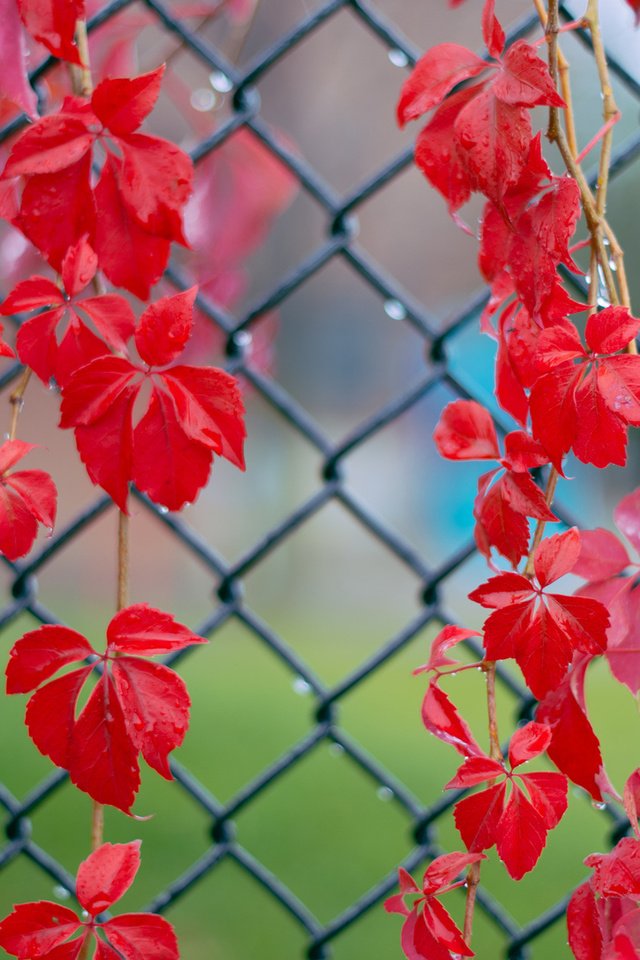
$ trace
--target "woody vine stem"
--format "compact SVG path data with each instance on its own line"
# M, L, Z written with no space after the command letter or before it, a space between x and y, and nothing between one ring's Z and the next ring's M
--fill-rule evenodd
M609 303L630 308L630 298L623 252L605 216L614 127L620 115L611 85L607 60L601 33L599 0L589 0L581 25L589 31L603 102L603 128L589 147L601 140L597 182L595 197L581 167L582 154L578 154L569 65L559 45L560 24L558 0L549 0L546 10L542 0L533 1L546 35L550 73L566 104L563 109L564 127L560 120L561 107L550 106L547 139L557 145L568 172L577 182L590 239L589 289L588 302L590 315L597 310L600 287L604 285ZM496 662L486 661L483 665L486 680L490 757L501 762L503 758L498 731L496 696ZM465 943L471 944L475 906L482 863L478 861L470 866L466 879L466 898L463 933ZM538 520L524 568L524 575L530 579L534 576L534 554L542 540L547 520ZM551 465L545 492L546 505L552 505L559 476L557 469ZM636 341L632 340L626 348L628 353L637 354Z

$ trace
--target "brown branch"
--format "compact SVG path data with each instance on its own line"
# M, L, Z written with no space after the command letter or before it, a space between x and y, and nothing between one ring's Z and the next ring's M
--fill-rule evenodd
M17 386L14 391L10 394L9 401L11 408L11 420L9 434L9 439L13 441L16 437L18 421L20 413L24 405L24 396L31 377L31 369L27 367L23 371Z

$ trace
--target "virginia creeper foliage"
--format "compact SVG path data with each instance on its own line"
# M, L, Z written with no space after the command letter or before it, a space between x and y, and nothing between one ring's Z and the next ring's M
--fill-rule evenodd
M71 627L47 624L25 634L12 647L6 671L8 694L27 693L26 726L35 746L92 798L92 853L79 867L75 892L84 916L47 901L18 905L0 925L0 946L15 957L178 960L179 952L172 926L156 915L129 914L102 921L99 917L128 890L140 865L139 843L103 843L101 806L107 803L130 815L140 783L140 757L164 778L172 779L168 757L182 743L188 729L190 696L178 673L154 659L206 641L166 613L142 603L127 605L128 500L131 483L166 509L177 510L195 499L208 480L215 454L244 469L244 407L239 383L223 370L194 362L206 339L192 333L203 316L194 310L200 280L206 293L229 307L243 289L243 261L293 195L292 177L244 130L233 138L232 188L224 182L224 163L210 154L195 180L192 159L176 144L141 130L163 91L164 65L138 76L135 66L136 32L150 20L144 11L126 33L110 37L107 23L99 31L103 46L96 49L95 84L90 63L84 0L1 0L3 72L0 81L0 118L4 124L22 110L32 122L11 138L0 177L0 216L31 243L28 273L14 272L0 314L20 322L15 347L0 339L0 357L18 357L26 371L13 397L9 437L0 447L0 551L9 562L28 554L41 524L50 531L56 518L57 490L48 472L15 468L35 445L17 437L20 409L31 372L62 395L60 428L73 429L78 451L91 480L104 489L119 512L118 608L107 628L104 652ZM152 297L174 244L194 251L193 263L184 267L194 286ZM27 73L28 56L42 57L43 50L63 63L41 79L48 88L49 111L41 116ZM215 11L238 23L252 12L247 0L233 0ZM220 237L220 221L236 223L234 237ZM187 212L194 189L204 210ZM148 302L140 312L122 291ZM203 256L215 243L218 260Z
M618 118L600 42L597 0L590 2L581 25L591 30L605 107L605 124L589 148L602 143L598 185L592 194L582 173L574 129L569 71L559 48L558 0L536 5L549 49L549 68L539 54L539 45L520 39L508 44L492 0L484 0L481 25L487 58L455 43L443 43L425 52L402 87L396 112L400 125L427 117L415 145L415 164L444 199L455 222L479 241L479 269L490 290L480 329L496 341L495 399L516 426L500 444L492 413L474 400L456 400L445 407L433 436L439 454L452 461L487 460L493 467L480 477L474 507L475 541L493 573L468 596L488 612L481 631L446 624L433 641L428 662L413 672L430 674L421 709L424 728L460 753L464 761L445 788L471 791L454 805L454 822L469 853L439 856L426 871L422 897L409 909L405 898L421 891L407 873L400 869L400 894L387 901L386 909L406 915L400 942L408 960L469 955L480 860L469 859L493 848L515 881L533 869L567 807L569 779L599 803L622 804L634 836L622 838L612 852L586 857L593 874L572 896L567 913L569 946L577 960L629 960L640 956L640 769L632 772L621 796L605 772L601 746L587 713L586 685L590 664L604 656L615 679L636 696L640 690L640 657L638 563L613 531L570 528L546 535L546 524L559 522L552 503L557 481L565 477L568 455L599 468L627 463L628 427L640 426L640 364L635 346L640 326L630 307L621 251L604 216L612 126ZM512 660L536 703L534 720L512 733L505 759L499 735L495 690L496 670ZM444 687L460 671L478 668L486 677L489 741L487 749ZM432 896L459 885L451 882L465 868L468 882L463 936L452 920L436 922L441 906ZM618 528L634 550L640 550L640 489L623 498L613 514ZM549 141L557 143L567 171L552 172L540 133L533 135L532 108L547 107ZM582 247L590 248L586 303L567 288L564 277L583 274L572 255ZM474 193L485 201L477 230L465 222L463 207ZM481 654L474 664L451 656L459 643ZM528 771L523 765L546 756L559 770ZM429 878L442 861L452 864L442 887ZM585 584L571 593L562 584L567 573L583 578ZM639 17L639 4L626 0ZM609 243L617 249L610 264Z

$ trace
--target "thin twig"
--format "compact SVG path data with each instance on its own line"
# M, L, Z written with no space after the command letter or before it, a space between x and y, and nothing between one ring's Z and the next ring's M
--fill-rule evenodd
M13 441L16 437L18 421L20 413L24 405L24 396L31 377L31 369L27 367L23 372L16 388L10 395L9 400L11 407L11 421L9 433L9 439Z

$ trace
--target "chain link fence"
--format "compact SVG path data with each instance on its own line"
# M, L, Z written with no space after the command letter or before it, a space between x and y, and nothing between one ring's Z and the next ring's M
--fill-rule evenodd
M486 295L480 288L442 324L383 263L377 262L358 238L358 212L411 168L412 150L406 146L350 191L338 193L315 167L314 160L276 134L261 112L261 84L271 71L340 13L348 11L359 30L369 33L395 66L412 66L421 51L369 0L332 0L314 5L266 49L239 68L201 33L190 30L169 3L147 0L141 6L155 18L159 30L175 40L204 68L228 79L229 115L215 131L191 150L196 165L219 148L240 128L247 128L295 177L302 193L312 199L323 219L324 239L287 270L271 278L269 289L243 312L234 312L204 298L199 307L225 339L228 367L250 386L249 405L257 399L315 452L321 464L312 493L301 502L289 503L286 516L265 532L232 563L182 516L167 514L137 494L138 510L153 515L179 548L194 559L215 591L210 613L195 628L204 636L214 640L229 624L238 624L289 673L293 683L313 701L311 719L302 735L291 734L286 750L253 774L224 802L180 761L172 761L176 793L182 790L203 826L198 856L162 889L155 889L145 909L169 914L223 866L232 863L251 878L299 930L300 954L312 959L363 955L348 935L367 920L396 885L396 863L371 879L359 897L330 918L320 918L295 887L273 873L244 842L241 815L269 792L276 800L281 785L299 765L327 745L368 782L366 786L400 812L393 826L405 851L398 859L410 872L457 843L450 826L451 810L460 793L441 794L436 775L431 793L419 794L349 732L343 710L356 692L397 661L416 639L454 617L442 588L472 559L475 549L471 538L433 563L360 495L350 483L350 459L431 395L474 396L474 390L450 360L450 345L474 326ZM411 585L419 584L420 606L391 637L332 682L321 678L302 652L252 609L243 592L245 580L330 504L341 506L402 568ZM251 359L251 334L263 318L337 261L366 285L399 330L409 328L422 345L423 369L408 385L336 441L276 377ZM5 563L10 580L0 623L9 634L16 623L59 623L56 605L42 602L37 579L113 508L109 499L100 495L22 563ZM73 891L72 872L47 850L47 833L33 830L30 822L59 795L67 780L64 771L54 771L19 796L0 783L5 839L0 851L0 870L26 858L63 890ZM519 920L490 893L491 883L479 889L480 927L490 928L500 955L517 960L548 955L544 933L560 927L569 894L540 915ZM514 722L530 715L533 703L509 671L500 671L500 682L513 710ZM640 133L627 135L613 160L614 181L626 173L640 151ZM133 6L125 0L105 4L89 23L90 32ZM610 65L626 96L640 98L640 85L614 57ZM627 826L609 811L601 814L610 842ZM265 928L263 957L286 957L285 950ZM538 26L534 15L525 17L512 29L511 39L528 35ZM179 265L172 265L166 277L175 288L189 285ZM175 655L172 664L181 669L202 655L200 649ZM9 389L21 372L16 364L2 374L1 387ZM338 860L322 882L330 886L344 867ZM54 64L49 60L33 72L35 86ZM361 855L345 841L341 848L346 861ZM2 140L21 127L20 118L1 131ZM397 924L390 918L384 922L397 940ZM390 700L379 707L390 714L397 706ZM438 498L426 476L426 496ZM321 828L331 834L337 824L327 821ZM353 583L362 576L362 570L353 566ZM8 767L17 762L14 757L4 756ZM372 949L368 956L389 956ZM419 691L415 689L416 725ZM293 842L284 833L280 843ZM566 20L574 14L563 7Z

